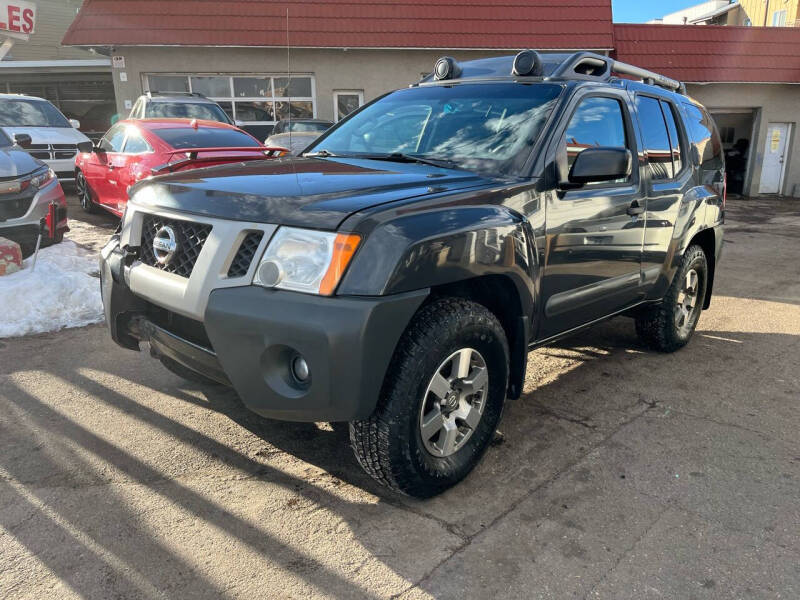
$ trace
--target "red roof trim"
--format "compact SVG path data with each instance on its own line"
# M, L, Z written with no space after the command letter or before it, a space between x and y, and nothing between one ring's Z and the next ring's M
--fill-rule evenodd
M800 83L800 28L770 28L687 25L646 25L618 24L614 26L615 44L615 56L618 60L640 66L686 82L753 82Z
M220 2L216 0L84 0L84 5L64 36L64 45L113 45L117 46L162 45L284 47L286 43L286 11L289 11L289 42L295 47L386 48L456 48L513 49L532 47L547 49L612 49L611 0L441 0L426 2L419 0L239 0L235 2Z

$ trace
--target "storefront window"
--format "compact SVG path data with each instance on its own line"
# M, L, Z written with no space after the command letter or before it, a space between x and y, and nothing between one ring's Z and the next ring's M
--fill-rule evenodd
M271 83L271 79L267 77L234 77L234 93L236 97L272 97Z
M245 102L235 102L236 110L236 120L246 122L271 122L276 121L274 108L272 102L243 101Z
M230 77L205 76L191 77L191 83L192 91L202 94L207 97L229 97L231 92L230 89Z
M314 118L316 111L313 77L309 76L228 75L192 74L185 75L160 74L146 76L150 92L167 92L199 93L217 102L230 117L238 124L260 126L271 125L279 120L289 118Z
M276 102L277 121L278 120L288 119L291 113L291 118L313 118L313 109L312 102L298 101L293 101L289 103L285 102Z
M292 77L291 79L284 77L274 77L275 97L309 97L312 95L311 78L307 77Z
M148 75L149 87L150 92L163 92L161 93L172 92L184 93L190 91L187 76L174 76Z

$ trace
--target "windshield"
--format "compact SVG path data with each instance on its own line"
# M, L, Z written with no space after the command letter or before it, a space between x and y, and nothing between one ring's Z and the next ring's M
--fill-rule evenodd
M8 147L13 145L13 143L9 136L2 130L0 128L0 147Z
M243 147L260 147L260 143L248 134L234 129L220 128L205 128L201 127L197 129L184 127L182 128L171 128L157 129L152 132L175 149Z
M47 101L39 100L13 99L0 99L0 126L7 127L42 127L71 128L70 123L58 109Z
M424 158L445 160L467 169L490 169L504 174L513 170L516 157L535 140L553 108L562 88L553 84L526 84L505 83L423 86L397 91L368 106L334 129L312 148L317 151L324 150L336 155L387 155L396 153Z
M332 123L292 121L291 124L291 132L322 132L331 127Z
M145 118L183 118L207 120L229 123L229 118L219 105L208 103L168 102L151 102L147 104Z

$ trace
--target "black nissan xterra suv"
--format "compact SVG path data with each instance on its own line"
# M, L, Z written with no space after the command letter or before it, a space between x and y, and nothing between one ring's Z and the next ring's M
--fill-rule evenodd
M516 56L459 63L449 57L438 60L434 73L413 86L381 96L324 133L301 157L216 167L152 178L133 187L121 230L101 252L102 288L107 321L115 342L136 351L144 340L165 366L183 377L232 385L247 407L261 415L282 420L348 422L352 447L362 467L379 482L413 496L429 497L455 484L472 470L491 441L507 398L520 397L529 350L613 315L632 316L642 340L657 351L674 351L687 344L710 297L722 245L724 168L721 142L709 114L675 80L595 54L543 55L525 50Z

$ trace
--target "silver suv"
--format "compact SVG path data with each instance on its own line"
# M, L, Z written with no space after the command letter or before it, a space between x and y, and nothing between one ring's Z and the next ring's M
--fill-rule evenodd
M234 125L233 121L217 103L198 93L177 93L173 92L161 94L154 92L148 92L138 98L129 115L128 119L159 118L184 118L216 121Z

